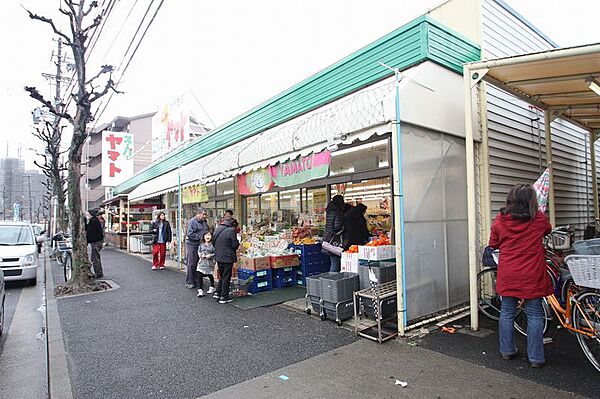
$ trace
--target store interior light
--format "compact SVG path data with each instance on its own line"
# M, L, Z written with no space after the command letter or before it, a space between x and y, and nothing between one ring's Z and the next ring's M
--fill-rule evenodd
M588 87L598 95L600 96L600 83L595 79L590 77L587 81Z
M381 147L381 150L385 152L387 145L387 141L386 140L380 141L365 144L349 148L344 149L334 152L332 152L331 156L334 157L351 153L364 150L371 150L377 147Z

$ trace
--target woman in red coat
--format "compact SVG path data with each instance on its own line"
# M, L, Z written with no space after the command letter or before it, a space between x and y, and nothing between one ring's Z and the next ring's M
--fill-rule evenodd
M489 246L500 250L496 291L502 298L499 328L499 340L501 357L507 361L517 356L518 351L515 345L513 325L519 299L524 299L527 319L527 348L529 364L535 368L543 366L545 362L543 343L543 335L544 317L542 305L542 299L553 292L552 283L546 271L545 262L545 252L542 241L544 236L551 232L551 226L544 214L539 211L535 192L530 184L518 184L512 188L508 194L505 207L501 209L492 225Z

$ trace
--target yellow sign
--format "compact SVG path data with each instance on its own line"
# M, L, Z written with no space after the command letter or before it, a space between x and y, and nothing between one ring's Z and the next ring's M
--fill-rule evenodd
M182 203L185 204L198 203L207 202L209 197L208 198L208 193L206 185L197 185L195 186L187 187L183 189L182 196Z

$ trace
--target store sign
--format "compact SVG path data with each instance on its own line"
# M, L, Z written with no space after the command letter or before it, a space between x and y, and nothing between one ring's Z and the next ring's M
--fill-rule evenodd
M125 132L104 131L102 134L102 186L106 186L113 187L132 177L134 173L134 159L133 134Z
M182 203L185 204L198 203L207 202L209 198L208 193L207 186L203 185L197 185L195 186L187 187L182 190Z
M152 118L152 161L156 160L180 145L187 141L190 136L190 113L183 100L181 99L173 103L164 105Z
M261 169L246 173L237 176L240 195L250 195L267 192L274 186L270 170L266 168Z
M300 157L294 160L283 163L270 167L271 176L274 184L280 187L288 187L300 184L316 179L325 177L328 175L331 158L331 154L328 150L323 152L309 155L305 157Z

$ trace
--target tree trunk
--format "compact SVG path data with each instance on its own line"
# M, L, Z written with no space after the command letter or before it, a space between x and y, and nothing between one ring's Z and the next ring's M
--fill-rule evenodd
M68 194L69 206L68 210L71 223L71 233L73 250L72 265L72 278L68 284L78 286L92 284L94 280L91 270L87 249L87 241L83 221L81 194L81 163L83 146L78 143L85 141L85 122L83 122L83 127L76 125L82 121L82 118L76 118L76 122L72 144L69 156L68 175Z
M68 228L68 218L66 208L66 200L63 187L60 169L57 161L57 165L52 168L52 175L53 193L57 200L57 213L56 217L58 222L58 230L61 231L66 232Z

